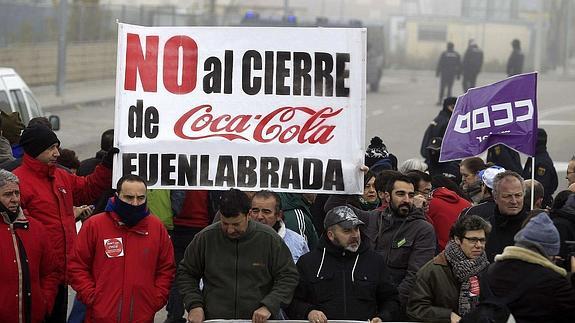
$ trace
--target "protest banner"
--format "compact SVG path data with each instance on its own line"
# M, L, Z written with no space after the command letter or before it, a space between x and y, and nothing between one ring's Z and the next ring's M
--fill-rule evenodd
M114 169L114 182L125 173L141 175L151 188L224 190L234 187L245 190L270 189L276 191L355 194L363 192L363 176L359 169L364 159L366 29L360 28L160 27L146 27L119 23L115 118L115 144L120 150Z
M519 152L534 157L538 124L537 119L537 73L528 73L514 76L486 86L471 89L463 95L459 96L442 142L440 153L440 162L457 160L478 155L496 144L503 144Z

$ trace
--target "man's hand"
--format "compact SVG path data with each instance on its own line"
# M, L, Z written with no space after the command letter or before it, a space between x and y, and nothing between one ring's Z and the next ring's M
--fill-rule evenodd
M189 311L187 319L189 323L201 323L203 322L205 318L204 315L204 311L202 307L197 307L192 309Z
M458 323L461 319L461 317L455 313L453 312L451 312L451 318L450 316L451 323Z
M575 256L571 256L570 258L571 268L571 272L575 272Z
M364 172L362 173L367 173L369 171L369 167L365 165L361 165L360 167L360 171Z
M420 194L418 194L414 196L413 201L413 205L417 208L425 208L427 204L427 199L424 195Z
M264 323L270 318L271 314L271 312L265 306L262 306L253 312L252 321L254 323Z
M313 310L309 312L308 317L309 322L314 323L327 323L327 318L323 312L321 311L315 310Z
M382 321L379 317L375 317L371 319L370 322L371 323L381 323Z

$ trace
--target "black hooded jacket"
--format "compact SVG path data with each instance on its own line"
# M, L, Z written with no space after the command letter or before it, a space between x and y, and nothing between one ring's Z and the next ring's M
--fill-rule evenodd
M492 230L488 237L485 249L489 262L493 262L496 255L502 253L505 247L514 245L514 235L520 230L523 223L527 216L527 211L525 207L520 213L514 216L510 216L501 214L497 206L496 206L492 217L488 219L492 227Z
M315 249L301 257L297 263L300 279L291 304L288 309L289 319L307 320L309 312L316 310L322 311L326 316L328 320L351 320L366 321L378 316L384 321L392 321L398 319L399 304L397 290L391 282L390 275L382 256L369 249L366 243L361 243L357 252L351 252L332 244L324 234Z

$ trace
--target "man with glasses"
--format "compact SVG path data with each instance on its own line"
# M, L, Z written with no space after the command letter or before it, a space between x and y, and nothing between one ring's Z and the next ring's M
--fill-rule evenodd
M527 216L527 208L524 208L524 180L520 175L512 171L507 170L496 175L493 184L493 195L496 205L493 214L489 219L492 229L490 236L485 249L489 261L493 261L496 255L502 253L504 248L514 244L514 236L520 229Z
M478 216L469 214L458 219L451 229L449 242L444 250L421 268L418 272L416 282L408 300L407 311L410 318L417 321L450 322L457 322L466 314L475 308L479 302L480 289L479 284L479 276L489 265L485 252L486 237L490 230L490 224Z

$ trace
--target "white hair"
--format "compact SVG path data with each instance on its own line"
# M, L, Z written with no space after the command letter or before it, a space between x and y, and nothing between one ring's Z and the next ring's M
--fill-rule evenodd
M412 170L416 170L424 172L427 170L428 166L424 161L416 158L412 158L405 161L401 164L398 170L402 173L404 174Z

